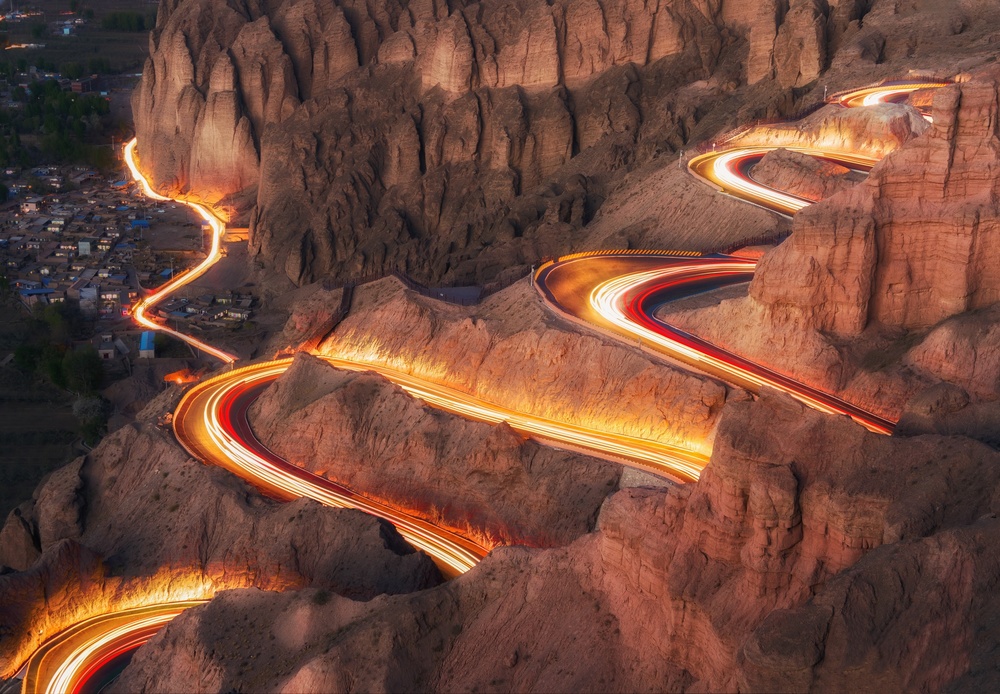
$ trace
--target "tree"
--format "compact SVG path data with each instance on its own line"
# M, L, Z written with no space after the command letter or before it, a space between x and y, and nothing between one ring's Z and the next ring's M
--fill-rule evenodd
M63 367L65 375L66 387L75 392L82 393L91 393L97 390L101 385L104 373L102 360L94 347L88 345L80 349L68 351L65 355L63 362Z
M16 347L14 353L14 364L21 370L27 373L34 373L38 368L41 355L41 351L37 346L29 344L21 344Z
M40 39L44 37L46 33L47 29L46 25L43 23L37 23L31 26L31 34L34 39Z
M42 374L48 378L55 385L60 388L67 388L67 383L66 374L64 366L65 347L54 345L47 345L42 350L38 366Z

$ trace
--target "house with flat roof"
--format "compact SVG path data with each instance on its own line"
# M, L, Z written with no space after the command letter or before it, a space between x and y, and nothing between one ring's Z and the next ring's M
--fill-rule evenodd
M155 334L151 331L144 331L141 335L140 342L139 358L155 358Z

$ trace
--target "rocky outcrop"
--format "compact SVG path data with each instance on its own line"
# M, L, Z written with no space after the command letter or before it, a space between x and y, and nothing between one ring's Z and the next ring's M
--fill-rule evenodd
M446 7L434 2L411 6L389 0L362 5L346 0L327 7L305 0L265 8L217 6L210 0L166 2L151 41L151 57L134 99L140 158L158 188L198 195L250 224L254 261L299 285L330 275L347 278L398 267L426 282L482 282L510 267L526 267L548 254L555 235L563 253L593 242L583 230L607 196L619 190L622 175L684 145L706 114L718 105L727 115L737 111L726 97L740 84L739 67L728 55L744 37L749 42L746 80L781 91L814 83L828 61L828 52L861 18L868 4L852 0L829 4L808 0L751 4L697 0L670 3L494 1ZM678 242L661 220L647 245ZM691 101L684 93L697 84L707 88L711 101Z
M8 674L47 637L91 615L159 601L207 597L221 589L251 586L272 589L311 585L366 600L380 593L414 591L437 583L441 577L428 556L414 552L389 524L356 511L327 508L306 499L284 504L265 500L234 476L191 460L151 424L128 425L106 438L91 454L55 472L38 490L35 500L13 511L0 533L0 564L17 570L0 576L0 633L5 634L0 647L0 673Z
M953 382L978 400L994 400L1000 393L990 365L995 359L987 308L1000 300L1000 279L992 260L1000 256L995 230L1000 222L995 171L1000 167L1000 140L996 129L998 76L993 69L973 79L939 90L934 99L934 124L927 132L906 142L875 167L869 179L832 199L812 205L796 215L791 237L762 258L746 299L724 301L717 307L671 314L668 319L698 335L808 383L843 394L848 400L895 419L910 399L937 381ZM971 311L967 317L953 322L948 318Z
M997 76L991 76L940 90L934 99L934 125L930 132L882 161L865 184L839 199L837 205L817 205L799 214L788 242L765 258L751 287L751 297L760 304L796 313L805 328L855 335L872 322L909 329L928 327L952 315L991 304L1000 299L1000 280L990 260L1000 253L992 232L1000 222L996 172L1000 166L1000 143L997 131Z
M660 359L611 339L597 336L556 320L543 306L528 281L519 282L471 309L450 305L405 290L394 278L358 287L351 313L319 347L320 353L357 362L384 365L447 386L518 412L613 433L709 451L727 389L716 381L669 366Z
M804 147L860 155L874 161L881 159L931 128L917 110L910 106L889 103L864 108L850 109L830 105L801 120L753 128L728 144L750 146Z
M495 425L471 421L428 407L376 374L338 371L319 359L299 352L289 369L252 406L251 423L262 442L280 456L331 480L479 540L486 548L508 543L542 547L567 543L592 529L602 501L617 487L621 466L580 455L547 448L522 437L505 424Z
M759 401L728 405L711 463L699 483L665 489L628 489L613 496L602 510L598 531L565 548L547 550L499 549L470 573L433 590L360 604L337 597L322 605L313 592L274 594L237 591L181 616L138 653L118 684L123 690L162 689L169 670L171 687L324 692L342 689L447 691L485 689L529 691L691 689L797 691L823 685L844 689L868 681L915 689L940 687L961 677L974 677L985 660L982 628L994 622L998 603L989 587L1000 575L986 547L995 539L997 522L979 517L991 511L1000 476L996 453L978 443L952 438L893 439L868 433L847 420L814 413L784 398L767 395ZM274 658L245 659L247 631L279 651ZM915 638L928 624L935 638ZM250 624L237 634L232 624Z
M848 168L793 151L779 149L768 153L752 168L750 175L754 180L777 190L789 193L808 200L818 201L849 188L859 181L861 177L853 174Z

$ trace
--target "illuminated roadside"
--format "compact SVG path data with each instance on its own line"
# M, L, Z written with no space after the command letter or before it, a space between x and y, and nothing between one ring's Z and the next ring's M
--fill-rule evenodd
M117 657L137 648L177 615L189 608L204 603L206 600L188 600L161 604L149 605L94 617L79 623L52 638L34 653L26 665L22 688L23 694L62 694L79 692L102 667Z
M748 145L742 147L739 143L693 157L688 163L688 170L695 176L720 190L743 200L789 217L814 202L753 180L750 169L768 153L780 149L797 152L856 170L869 171L880 159L861 153L826 147ZM848 108L870 106L899 100L918 90L939 88L948 84L943 82L903 82L870 87L837 95L833 102Z
M198 203L177 199L176 201L190 207L210 225L212 232L210 251L201 263L173 278L149 295L139 300L132 309L132 318L139 324L151 330L161 331L185 342L225 363L233 363L236 357L209 345L191 336L172 329L151 319L147 315L155 306L177 290L204 275L221 257L221 240L225 232L225 225L205 207ZM124 148L124 159L134 179L139 182L146 196L157 201L168 201L173 200L155 192L137 166L134 153L137 141L134 137Z
M889 83L851 91L838 96L836 102L848 108L862 107L894 102L902 99L919 90L935 89L947 86L949 82L937 81L930 81L926 82L901 82L897 84Z

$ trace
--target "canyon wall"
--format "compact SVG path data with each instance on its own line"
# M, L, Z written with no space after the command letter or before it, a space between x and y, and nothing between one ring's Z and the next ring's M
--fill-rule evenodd
M998 71L971 81L939 90L934 99L932 129L877 165L867 182L831 204L813 206L797 215L790 240L764 258L751 286L751 298L766 307L794 314L806 328L846 335L858 334L871 322L904 328L925 328L955 314L989 305L1000 299L1000 275L991 259L1000 254L1000 208L998 204L1000 160L998 133Z
M262 5L241 0L163 0L150 43L151 54L133 99L140 162L157 190L195 195L250 226L252 254L257 263L299 285L326 276L348 277L397 267L428 281L483 281L512 266L524 268L550 252L551 234L559 231L558 253L571 250L585 240L579 231L593 216L621 173L681 147L706 112L706 103L685 97L683 88L698 82L712 100L747 80L793 86L814 82L827 60L825 45L844 32L844 22L860 16L862 3L850 0L830 9L808 1L752 7L732 0L509 2L377 2L293 0Z
M689 311L664 308L664 318L722 346L893 419L900 417L908 400L941 380L959 386L975 401L996 400L1000 390L988 366L996 361L998 350L991 336L989 307L1000 300L1000 277L994 260L1000 255L1000 211L998 113L1000 74L992 65L934 94L932 127L907 140L875 166L867 180L796 214L789 238L762 258L746 298L722 301L719 306Z

